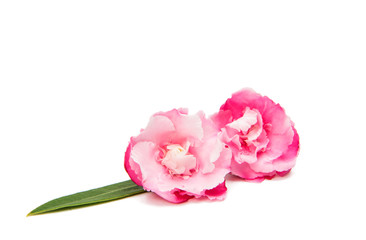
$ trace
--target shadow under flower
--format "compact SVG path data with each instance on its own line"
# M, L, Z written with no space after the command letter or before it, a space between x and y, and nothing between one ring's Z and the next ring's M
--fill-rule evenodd
M233 182L240 182L257 183L261 183L265 181L282 181L287 179L291 177L292 175L292 171L291 171L286 174L287 175L282 176L276 175L274 177L270 178L266 178L263 180L259 180L255 179L251 180L246 180L237 176L230 174L229 174L224 178L228 181Z
M192 198L185 202L181 203L173 203L166 200L162 198L156 194L152 192L147 192L149 193L144 194L141 196L142 202L152 205L156 206L169 207L182 206L188 204L186 203L193 204L209 203L214 202L222 202L220 201L212 201L205 197L197 198Z

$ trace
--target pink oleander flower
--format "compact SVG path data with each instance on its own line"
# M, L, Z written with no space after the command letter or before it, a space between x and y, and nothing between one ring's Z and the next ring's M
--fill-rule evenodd
M131 138L130 143L125 154L125 168L131 179L138 185L142 186L145 190L154 192L164 199L174 203L180 203L194 197L204 197L221 200L225 197L226 192L225 179L225 175L230 172L231 151L218 138L218 132L213 123L210 119L205 118L204 114L200 112L195 115L189 115L186 109L175 109L170 111L157 113L152 116L146 128L137 136Z
M299 137L293 123L279 104L275 104L272 100L265 96L262 96L250 89L244 89L233 94L221 107L219 112L211 117L218 129L221 129L220 139L228 145L232 151L231 173L247 180L263 181L265 179L272 179L275 175L284 176L294 167L299 148Z

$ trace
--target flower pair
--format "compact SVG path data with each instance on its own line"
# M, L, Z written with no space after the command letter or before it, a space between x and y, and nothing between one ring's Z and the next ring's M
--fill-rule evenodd
M184 202L193 197L198 198L203 197L220 200L224 199L226 192L225 177L229 172L246 180L260 181L271 178L277 175L282 176L286 174L294 167L299 148L299 138L293 123L285 113L283 108L268 98L260 95L249 89L244 89L232 95L221 107L218 112L207 119L202 111L194 115L188 115L187 109L176 109L166 112L160 112L153 115L145 129L137 136L132 138L125 154L125 168L131 179L146 190L154 192L164 199L174 203Z

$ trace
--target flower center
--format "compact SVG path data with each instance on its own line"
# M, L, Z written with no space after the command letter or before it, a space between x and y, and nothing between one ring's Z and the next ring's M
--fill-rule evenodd
M189 143L187 146L183 147L181 145L177 144L171 144L166 147L165 157L161 160L161 164L165 166L169 170L170 174L175 175L180 175L184 177L184 178L187 177L192 174L192 170L195 169L196 165L196 158L188 152L189 147Z
M236 130L242 134L241 139L244 140L248 143L253 141L257 139L261 133L263 128L261 127L263 126L262 119L260 114L257 110L253 110L247 107L244 111L242 117L236 120L229 124L227 125L230 127Z

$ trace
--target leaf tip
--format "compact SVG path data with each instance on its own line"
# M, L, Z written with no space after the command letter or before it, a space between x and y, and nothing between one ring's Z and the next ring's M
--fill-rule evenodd
M33 210L27 214L26 217L35 216L33 215L37 215L40 213L34 212L34 210Z

